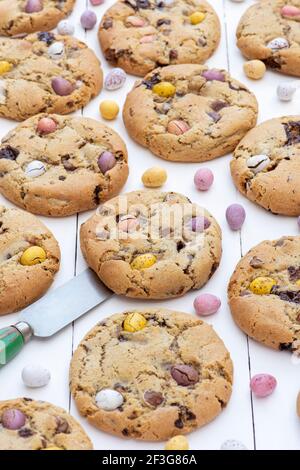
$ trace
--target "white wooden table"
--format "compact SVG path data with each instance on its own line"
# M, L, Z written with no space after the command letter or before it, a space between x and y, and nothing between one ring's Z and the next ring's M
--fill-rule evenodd
M300 387L300 361L293 361L290 353L273 351L248 339L233 322L226 300L226 291L229 278L241 255L260 241L279 237L283 235L296 235L298 231L295 218L275 216L256 206L237 193L230 176L229 165L230 155L201 165L166 162L154 156L148 151L136 145L127 135L120 113L119 118L110 125L124 138L128 147L131 172L125 191L141 188L141 175L146 168L156 165L164 167L168 173L168 181L164 189L182 192L196 202L207 207L220 223L223 231L223 257L220 267L202 291L214 293L222 298L222 306L219 312L208 319L222 338L231 353L235 368L233 393L230 403L220 416L213 422L189 436L191 449L218 449L223 441L230 438L240 439L249 449L300 449L300 424L295 413L295 400ZM79 416L69 393L68 382L68 371L72 353L83 336L98 321L108 315L133 307L146 307L156 303L135 301L115 296L49 340L33 340L15 360L0 372L0 400L22 396L27 396L52 402L69 410L82 424L93 440L95 449L162 449L164 443L153 443L129 441L107 435L95 429ZM229 0L209 0L217 12L222 24L222 39L218 50L208 62L210 66L228 69L234 77L247 85L256 95L260 105L259 122L281 115L299 113L299 94L291 103L280 103L276 95L277 84L292 79L269 71L262 80L255 82L246 78L243 72L243 59L235 44L235 32L240 16L252 2L234 3ZM59 241L62 253L61 269L56 278L52 289L67 281L86 267L79 248L78 231L80 226L92 213L85 213L61 219L42 218ZM78 0L71 18L76 27L76 36L86 42L100 58L105 74L110 68L103 57L98 44L96 29L86 32L80 26L79 18L87 5L97 13L99 20L107 7L113 4L115 0L106 0L104 5L92 8L87 0ZM35 390L26 388L21 382L21 370L28 363L42 363L51 371L52 379L47 387ZM252 398L249 389L249 376L261 372L269 372L277 378L278 386L274 394L266 399ZM122 106L127 92L131 89L135 79L129 75L125 87L115 92L104 91L80 112L84 116L100 119L98 110L99 102L107 98L114 99ZM224 216L227 205L236 202L242 203L247 211L247 218L241 232L232 232L228 227ZM193 184L194 172L200 167L208 166L213 170L215 177L214 186L206 193L197 192ZM164 307L184 311L194 315L193 302L196 292L191 292L182 298L163 302ZM0 133L1 138L16 124L1 118ZM18 318L17 313L0 318L0 327L14 323ZM0 196L0 204L12 205Z

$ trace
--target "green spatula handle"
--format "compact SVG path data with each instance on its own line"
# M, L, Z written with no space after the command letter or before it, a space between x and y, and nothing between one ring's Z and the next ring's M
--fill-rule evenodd
M32 331L30 327L26 322L20 322L14 325L0 329L0 367L4 366L18 354L23 347L25 343L29 340L32 335Z

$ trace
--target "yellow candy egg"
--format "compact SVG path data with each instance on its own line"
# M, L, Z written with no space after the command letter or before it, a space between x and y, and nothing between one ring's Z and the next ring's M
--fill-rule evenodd
M270 294L273 286L277 283L276 282L275 280L269 277L265 277L261 276L263 277L258 277L252 281L249 287L250 290L255 294L259 295L263 295Z
M46 253L44 249L38 246L31 246L31 247L25 250L22 255L20 259L20 263L25 266L31 266L44 262L46 259Z
M119 112L119 108L118 104L114 101L110 100L106 100L101 102L100 107L100 112L102 117L107 120L112 120L116 118Z
M165 450L189 450L189 444L187 439L185 436L177 435L179 436L175 436L168 441L165 446Z
M206 15L203 13L198 11L191 14L189 18L192 25L196 25L200 23L204 20Z
M147 321L145 317L141 314L137 312L133 312L128 314L123 324L123 329L128 332L136 332L142 330L147 325Z
M0 61L0 75L2 75L12 70L13 66L12 64L6 61Z
M296 285L300 287L300 280L299 278L296 282Z
M48 447L42 450L49 451L49 450L51 451L55 451L60 450L58 451L64 450L60 448L55 446L50 446L52 447Z
M154 85L152 89L154 93L162 97L163 97L167 98L172 96L175 94L176 90L175 86L172 83L163 81Z
M148 254L143 254L138 256L132 261L131 265L132 269L135 269L140 270L149 268L155 264L157 260L156 256L150 253L146 253Z
M145 171L143 175L142 176L142 181L145 187L156 188L160 187L166 182L167 178L167 173L163 168L157 167L152 167Z

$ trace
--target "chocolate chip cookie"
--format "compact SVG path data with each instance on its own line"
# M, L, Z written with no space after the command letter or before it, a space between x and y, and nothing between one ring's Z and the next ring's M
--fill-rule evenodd
M242 140L235 150L231 164L231 171L234 182L240 192L252 201L277 214L296 216L300 215L300 190L297 176L300 171L300 116L288 116L269 120L252 129Z
M187 2L183 0L121 0L108 9L101 21L99 32L99 39L104 55L109 62L122 68L126 71L135 75L142 76L159 66L186 63L202 63L211 56L219 44L220 36L220 26L218 18L212 7L204 0L191 0Z
M300 76L300 30L299 26L300 16L300 0L261 0L249 7L240 20L237 31L237 44L244 56L248 59L261 59L267 66L276 71L296 76Z
M274 241L264 241L249 251L238 264L231 278L228 290L229 303L233 317L240 328L252 338L272 348L300 352L300 317L299 313L300 293L300 237L284 237Z
M155 441L165 440L175 435L186 434L209 422L219 414L229 401L231 393L233 370L229 353L221 340L210 325L188 314L162 309L150 309L143 311L132 311L114 315L101 322L90 331L79 345L73 356L70 373L72 393L80 413L87 418L89 422L101 430L127 438Z
M59 268L60 252L58 244L53 235L35 216L18 209L7 209L0 205L0 315L10 313L21 309L33 302L43 295L53 281L54 276Z
M96 207L102 202L117 194L125 183L128 175L127 152L125 144L116 132L93 119L74 116L61 116L53 114L39 114L20 124L3 138L0 147L0 193L19 206L31 212L47 216L64 216L91 209Z
M198 162L210 160L228 153L234 149L246 132L256 124L258 104L254 96L244 85L234 79L225 70L213 70L201 65L176 65L158 69L147 75L142 81L138 81L127 97L123 112L124 123L130 136L140 144L148 148L155 154L167 160L187 162Z
M19 399L0 401L0 450L89 450L93 448L91 441L83 429L77 421L63 409L46 402L33 400L29 398L17 398Z
M58 23L62 19L70 13L75 3L75 0L2 0L0 3L0 35L9 36L32 33L36 31L48 31L54 28Z
M70 36L60 36L50 32L43 32L27 36L22 39L0 38L0 116L18 120L24 120L40 112L55 112L61 114L67 114L84 106L101 91L102 83L102 71L98 60L93 51L80 41Z
M132 192L115 198L100 206L96 214L81 226L81 248L86 261L108 287L116 293L135 298L163 299L181 296L191 289L198 289L206 283L218 267L221 256L221 229L210 213L190 201L187 197L174 192L165 193L153 190Z

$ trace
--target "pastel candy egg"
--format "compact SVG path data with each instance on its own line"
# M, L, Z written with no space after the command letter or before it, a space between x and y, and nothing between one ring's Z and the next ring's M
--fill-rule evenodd
M109 72L105 79L105 83L104 84L106 89L110 91L116 90L122 87L124 84L126 80L126 73L120 68L115 68Z
M280 49L289 48L289 43L287 39L280 37L276 37L278 38L275 38L268 43L266 47L271 49L273 52L280 50Z
M3 412L1 417L0 418L0 423L1 421L3 427L7 429L13 430L17 430L24 426L26 421L26 417L24 413L17 409L8 409Z
M252 391L257 397L261 397L262 398L268 396L272 394L276 387L277 383L276 378L269 374L257 374L251 378L250 385L250 387Z
M49 382L51 377L50 373L47 369L42 366L37 364L32 364L34 365L29 365L23 368L22 373L22 379L25 385L31 388L37 388L46 386Z
M186 437L184 436L179 435L171 438L166 444L164 449L167 450L189 450L189 443Z
M282 7L280 13L281 11L281 15L285 17L293 17L300 16L300 9L297 7L293 5L286 5Z
M190 127L185 121L181 120L173 120L168 123L167 130L170 133L176 135L181 135L190 130Z
M146 23L144 19L136 16L128 16L125 22L131 26L136 27L143 27Z
M154 85L152 89L154 93L159 95L159 96L167 98L172 96L175 94L176 90L175 86L172 83L164 81Z
M194 307L197 314L197 315L202 316L207 316L213 314L217 312L221 305L221 301L220 300L217 296L210 294L200 294L195 298L194 303Z
M277 94L278 98L282 101L291 101L296 91L296 87L293 82L285 82L277 86Z
M197 189L201 191L207 191L211 186L214 180L214 176L212 171L210 169L206 168L202 168L202 169L197 170L194 176L194 183Z
M193 367L185 364L178 364L180 365L176 365L171 368L171 374L172 378L176 381L178 385L183 386L188 386L193 385L199 381L199 374L197 370Z
M246 215L244 208L239 204L232 204L227 208L226 213L226 218L229 226L232 230L236 231L240 229L245 221Z
M26 176L31 177L38 177L42 175L46 170L45 166L43 162L37 160L33 160L26 166L25 171Z
M207 217L203 216L198 216L192 218L189 224L192 231L200 233L207 229L211 224L210 220Z
M262 154L260 155L255 155L248 158L246 163L249 169L255 174L256 174L262 171L266 168L267 168L270 163L270 158L266 155Z
M55 42L50 45L47 51L49 56L53 59L59 59L64 53L64 43L59 41L60 42Z
M110 152L109 151L105 151L99 156L98 161L98 166L101 172L104 174L113 168L116 164L116 159L114 155Z
M31 266L44 262L46 259L46 253L44 249L38 246L32 246L25 250L22 255L20 259L20 263L25 266Z
M202 76L208 81L219 81L223 82L225 81L225 77L224 73L218 70L212 69L211 70L207 70L202 73Z
M255 80L261 79L264 75L266 71L266 68L265 63L259 60L252 60L245 63L244 64L243 68L245 73L248 78Z
M42 0L27 0L26 4L24 9L26 13L33 13L41 11L43 8L43 4Z
M147 269L151 267L155 264L157 260L156 256L150 253L146 253L138 256L132 261L131 266L132 269L140 270Z
M154 408L156 408L164 402L164 398L162 394L162 393L151 390L146 390L144 394L144 400L146 403L147 404Z
M6 61L0 61L0 75L5 75L3 74L7 73L12 70L13 66L14 65Z
M89 30L93 29L97 22L97 18L96 14L92 11L90 10L86 10L81 16L80 20L81 24L84 29Z
M197 11L192 14L191 14L189 18L192 25L196 25L200 23L205 19L206 15L204 13Z
M166 182L167 178L167 173L163 168L157 167L153 167L148 169L143 173L142 177L142 181L145 187L154 188L158 188L160 187Z
M300 228L300 215L297 219L297 223L299 230Z
M254 294L261 295L265 295L270 294L274 285L276 285L276 281L273 278L269 277L262 276L255 278L250 284L249 288Z
M140 43L145 44L154 42L157 36L155 35L146 35L144 36L140 39Z
M128 332L136 332L141 330L145 328L147 324L147 321L145 317L141 314L137 312L135 312L127 314L126 318L123 323L123 329Z
M41 134L49 134L55 132L57 128L57 124L54 120L54 119L48 117L44 117L39 120L37 127L37 131Z
M62 77L56 77L52 79L51 84L53 90L57 95L62 96L67 96L71 94L74 90L74 85L66 79Z
M97 6L103 4L105 0L90 0L90 2L93 6Z
M57 30L60 35L73 35L75 31L75 28L73 24L68 20L62 20L58 23L57 28Z
M107 120L112 120L116 118L119 112L119 108L118 104L114 101L110 100L105 100L101 102L100 107L100 112L103 118Z
M232 451L237 450L247 450L247 447L241 442L237 440L233 439L228 439L230 440L227 440L221 445L220 450Z
M135 231L139 224L138 220L134 217L132 216L128 216L128 217L119 221L118 227L120 231L130 233L134 231Z
M120 393L115 390L111 389L103 389L97 393L95 399L97 407L106 411L112 411L118 408L122 405L124 401L123 397Z

